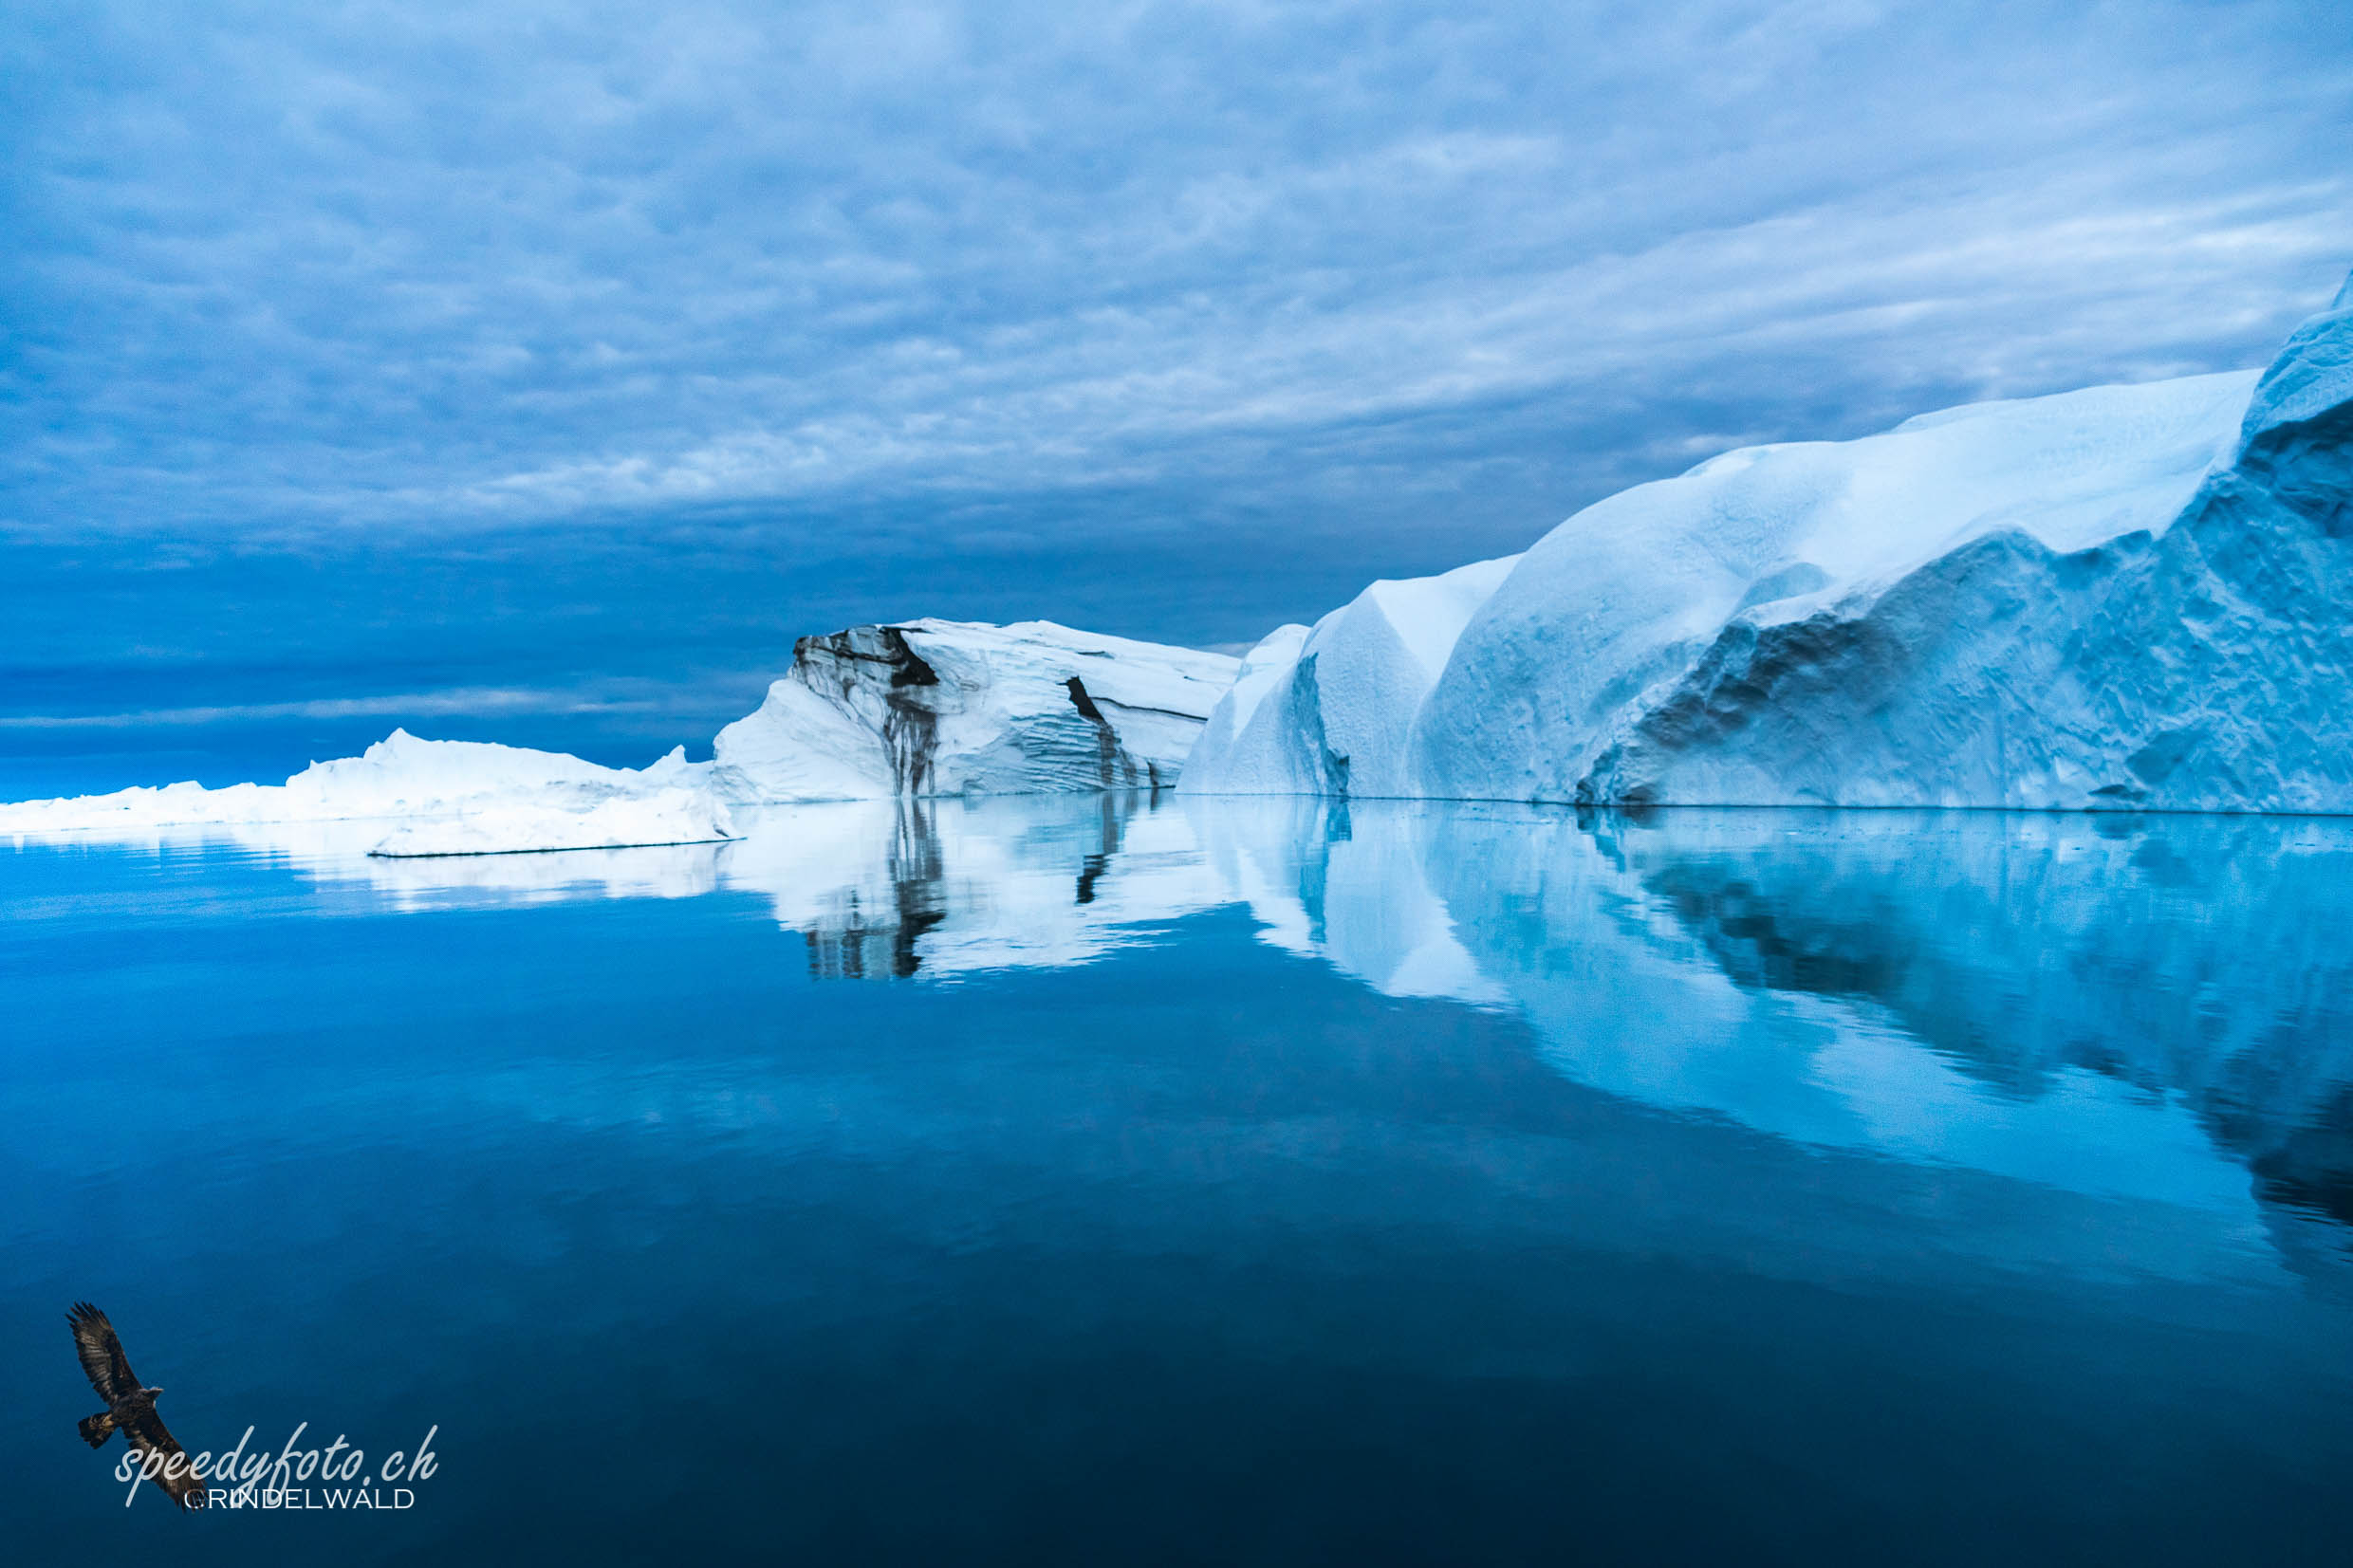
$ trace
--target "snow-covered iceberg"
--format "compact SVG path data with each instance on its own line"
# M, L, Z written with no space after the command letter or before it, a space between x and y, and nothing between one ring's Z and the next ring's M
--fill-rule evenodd
M1586 802L2353 811L2353 282L2329 309L2300 327L2270 369L1981 404L1924 415L1865 440L1746 448L1586 507L1521 556L1411 584L1380 583L1296 646L1271 639L1209 726L1181 787L1198 792L1353 794ZM1411 669L1442 668L1417 687Z
M791 670L771 686L760 709L718 733L713 782L732 801L762 803L942 795L1079 791L1174 785L1212 708L1232 681L1238 662L1230 656L1080 632L1041 620L1010 625L923 619L894 625L869 625L797 641Z
M734 836L726 806L707 788L708 765L688 764L681 747L642 770L606 767L571 755L486 743L426 740L398 729L360 756L314 764L279 785L242 784L210 790L193 783L59 800L0 804L0 835L151 838L170 831L325 823L380 824L367 834L377 853L391 856L482 854L717 840Z

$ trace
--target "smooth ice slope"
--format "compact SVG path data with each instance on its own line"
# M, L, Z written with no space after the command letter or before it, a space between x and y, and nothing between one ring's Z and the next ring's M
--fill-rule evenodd
M1239 668L1230 656L1079 632L1041 620L1008 626L925 619L800 638L790 672L771 686L760 710L722 730L715 741L715 784L732 801L761 803L936 795L1074 791L1173 785L1211 710Z
M1412 724L1472 616L1510 574L1519 556L1473 563L1429 579L1377 581L1347 605L1325 616L1311 631L1294 625L1279 628L1248 655L1233 686L1214 710L1179 787L1189 793L1398 796L1416 793L1409 751Z
M399 855L491 853L720 839L732 836L726 810L703 786L708 766L688 764L681 747L643 770L607 768L570 755L483 743L423 740L398 729L359 757L314 764L281 785L245 784L209 790L191 783L89 797L0 804L0 834L145 838L169 829L376 821L409 823L381 841L380 853Z
M1229 730L1214 723L1187 782L1195 789L1591 802L2353 811L2353 283L2331 309L2300 327L2271 369L1976 405L1918 417L1878 437L1742 450L1596 504L1549 533L1469 614L1426 697L1397 678L1400 658L1377 638L1308 640L1287 670L1258 672L1263 694ZM1357 618L1383 584L1338 615Z

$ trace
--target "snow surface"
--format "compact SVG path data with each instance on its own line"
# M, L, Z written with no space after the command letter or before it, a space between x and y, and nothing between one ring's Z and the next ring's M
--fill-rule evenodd
M1008 626L924 619L800 639L790 672L771 686L759 710L723 729L715 740L715 784L730 800L750 803L963 794L1053 792L1174 785L1211 709L1232 681L1239 663L1230 656L1090 634L1039 620Z
M1408 584L1378 583L1296 646L1269 638L1187 769L1186 790L1597 802L2353 811L2353 640L2344 610L2353 587L2353 283L2335 307L2298 329L2272 368L1948 409L1863 440L1745 448L1586 507L1521 556Z

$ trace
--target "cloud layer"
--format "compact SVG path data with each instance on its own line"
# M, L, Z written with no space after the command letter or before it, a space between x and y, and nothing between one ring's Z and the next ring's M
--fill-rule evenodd
M417 7L63 9L15 39L12 512L18 526L298 519L440 525L901 487L1011 492L1209 471L1245 485L1303 442L1345 474L1413 460L1380 434L1432 415L1541 404L1569 444L1592 411L1660 414L1637 466L1815 420L1843 430L1929 396L1991 396L2246 362L2332 286L2353 248L2353 180L2342 163L2353 47L2309 6L1969 9L1821 4L1676 7ZM1689 429L1695 400L1731 427Z

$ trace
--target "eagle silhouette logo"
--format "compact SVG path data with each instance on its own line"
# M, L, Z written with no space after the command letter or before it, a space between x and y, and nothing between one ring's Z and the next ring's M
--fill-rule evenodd
M157 1412L156 1402L163 1388L143 1386L130 1366L119 1337L104 1313L86 1301L76 1302L68 1316L81 1365L107 1410L81 1420L79 1433L95 1449L119 1430L134 1452L149 1456L150 1478L184 1509L203 1508L206 1503L206 1483L189 1473L188 1466L172 1466L169 1461L185 1454Z

